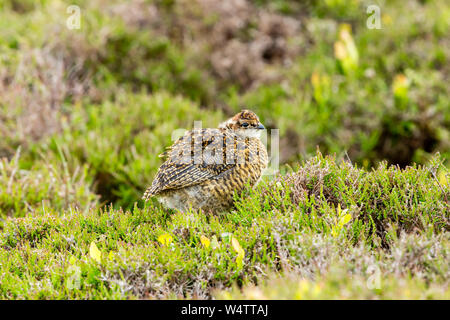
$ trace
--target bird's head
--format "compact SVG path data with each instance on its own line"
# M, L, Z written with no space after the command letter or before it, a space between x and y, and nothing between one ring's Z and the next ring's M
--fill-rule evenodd
M255 138L259 138L261 133L265 128L261 123L257 115L253 112L249 110L243 110L234 116L226 121L220 124L219 128L232 130L236 132L236 134L240 135L244 137Z

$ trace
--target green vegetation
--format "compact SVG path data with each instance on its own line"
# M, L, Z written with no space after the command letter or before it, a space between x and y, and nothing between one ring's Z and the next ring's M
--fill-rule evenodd
M334 299L339 298L398 299L449 299L450 193L448 168L450 155L450 62L450 7L446 1L376 1L381 10L381 29L367 29L367 1L294 1L282 0L234 1L231 7L220 1L113 0L75 1L51 0L29 1L3 0L0 6L0 299L240 298ZM201 120L203 127L213 127L244 106L256 112L268 129L280 128L280 174L266 179L256 188L236 195L235 209L216 217L197 211L181 213L163 209L155 200L144 205L140 198L162 161L157 156L181 130L192 128L195 120ZM67 6L75 4L81 8L81 29L67 28Z
M450 298L448 283L449 225L448 183L443 185L434 179L427 166L402 170L384 165L371 172L318 155L295 172L259 186L236 198L236 209L223 215L213 216L194 211L185 213L168 212L153 205L126 211L111 208L82 210L70 207L66 210L39 207L23 218L8 219L0 236L0 258L1 263L0 294L6 298L189 298L230 297L233 293L217 291L233 285L250 285L263 282L267 274L284 272L306 278L298 283L304 287L290 289L279 297L294 298L306 289L303 298L412 298ZM373 288L364 287L359 295L358 288L369 282L375 283ZM93 242L99 251L89 249ZM251 294L244 290L244 297L251 298ZM275 298L277 290L267 296ZM311 283L318 276L319 281Z

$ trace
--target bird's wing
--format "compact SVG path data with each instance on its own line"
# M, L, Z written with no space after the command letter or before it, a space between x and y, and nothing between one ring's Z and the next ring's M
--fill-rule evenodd
M237 165L233 163L227 163L226 155L226 151L231 145L236 146L235 137L229 133L215 129L201 129L188 132L178 140L161 155L168 159L161 165L151 186L146 192L144 196L145 199L164 190L177 189L186 187L198 184L207 180L217 178L225 174ZM232 145L229 141L233 141Z

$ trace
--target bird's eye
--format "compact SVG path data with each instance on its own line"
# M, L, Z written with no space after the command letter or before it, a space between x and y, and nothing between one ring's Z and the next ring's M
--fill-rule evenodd
M243 124L242 122L242 127L246 128L247 126L248 128L249 124L245 122Z

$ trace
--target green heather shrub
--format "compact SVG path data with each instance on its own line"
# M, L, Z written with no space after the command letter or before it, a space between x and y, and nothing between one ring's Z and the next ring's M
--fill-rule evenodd
M215 81L211 78L206 78L206 73L195 67L188 50L179 48L164 35L155 33L150 30L142 30L124 22L119 12L103 10L98 2L82 12L83 29L73 31L64 26L67 18L66 7L62 1L45 1L40 5L24 11L20 14L12 9L1 13L0 25L0 69L0 133L3 137L0 141L0 156L11 157L17 147L22 146L25 154L34 142L40 143L56 132L62 132L61 122L72 119L72 113L80 103L83 108L93 104L114 100L124 91L129 94L143 90L147 92L166 91L203 103L211 99L210 85ZM9 7L16 7L15 2L11 2ZM19 15L21 23L17 23ZM98 31L104 32L99 36Z
M255 5L245 0L245 10L223 8L218 3L188 2L132 1L126 4L114 0L106 11L98 1L76 1L82 10L82 27L79 31L66 28L67 7L72 1L54 1L34 2L5 1L0 21L0 119L5 123L1 127L0 154L11 157L20 144L26 154L30 143L59 131L62 115L70 120L73 104L83 101L83 106L113 100L117 92L146 90L153 93L162 90L188 98L211 110L222 108L228 115L244 106L254 109L271 128L280 128L282 141L282 161L292 163L313 153L318 145L323 152L345 154L360 165L371 166L384 159L390 163L405 166L414 162L425 163L436 150L449 159L449 89L446 85L450 52L446 32L449 28L450 9L444 0L426 2L410 1L406 7L401 1L391 1L382 4L382 30L366 28L366 1L309 1L302 3L287 1L257 1ZM395 79L401 79L405 75L405 87L399 97ZM351 25L350 41L340 33ZM58 80L48 77L48 69ZM149 15L136 15L145 11ZM42 118L41 122L30 119Z
M32 216L7 221L0 235L0 266L0 295L5 298L209 298L213 294L226 298L227 294L220 295L217 290L227 290L235 285L257 285L271 273L295 274L321 289L319 298L355 297L357 289L347 289L355 283L359 286L371 276L370 268L375 265L383 276L380 290L365 288L361 297L374 298L409 297L406 289L426 291L414 293L413 297L426 297L427 289L434 293L427 297L448 296L448 214L448 186L435 184L426 167L402 169L382 166L375 171L368 172L345 163L339 164L332 158L324 158L319 154L293 173L293 178L285 184L276 179L253 191L247 190L248 196L236 199L236 209L221 215L209 215L199 212L172 213L150 203L142 209L135 206L130 212L109 208L81 211L77 209L58 211L40 209ZM66 284L75 279L78 283L77 288ZM92 254L92 241L100 253ZM355 281L342 275L355 275ZM344 277L337 286L335 278ZM373 211L376 207L381 210L379 215ZM305 293L304 298L314 297ZM240 296L235 290L232 295Z
M320 154L299 167L298 171L278 177L268 186L261 185L240 195L235 205L236 209L233 215L241 223L255 223L252 214L275 210L289 213L284 220L287 227L292 225L293 220L297 222L299 228L312 228L328 233L333 233L333 228L342 229L338 222L346 212L352 219L348 235L353 242L368 241L371 245L388 247L402 231L406 232L431 230L435 232L450 231L450 209L448 201L450 190L447 183L443 185L430 171L436 171L440 166L439 160L435 158L431 167L419 166L408 167L402 170L394 166L388 167L385 162L369 172L345 162L339 163L332 157L324 157ZM324 219L329 221L328 226L322 223Z
M391 164L399 164L403 167L414 162L425 163L435 150L440 150L448 162L449 152L449 87L445 85L447 71L442 63L450 58L449 43L442 38L441 28L448 29L450 9L441 2L437 1L416 9L423 13L425 23L419 32L411 20L420 18L405 14L399 6L383 5L383 28L379 30L366 28L364 19L358 24L352 23L351 36L359 57L352 73L344 72L341 62L347 61L346 51L336 54L336 43L341 41L340 33L345 25L334 20L327 20L311 17L303 20L307 33L316 42L306 45L305 53L295 57L283 81L278 84L262 84L243 93L233 89L224 94L224 99L235 111L242 105L251 106L269 126L281 129L281 161L294 162L314 152L318 144L323 152L343 155L346 151L351 160L370 167L385 159ZM436 41L425 41L418 38L425 35ZM436 19L427 18L432 12L436 12ZM401 45L392 45L397 39Z
M182 94L188 98L205 103L211 102L211 86L214 80L206 77L205 73L195 67L189 59L189 55L172 44L169 39L144 31L125 30L110 36L106 42L104 50L100 55L100 67L98 71L112 77L119 83L129 83L131 87L139 89L143 87L153 92L163 90L178 94Z
M21 217L35 214L36 210L62 210L70 208L77 208L83 210L87 210L97 206L98 197L91 189L92 182L87 173L87 166L78 166L73 168L70 172L63 158L58 160L60 162L50 163L43 160L34 162L32 167L28 169L21 168L20 164L20 152L18 152L13 159L9 160L5 159L0 159L0 221L3 221L7 216L12 217Z

